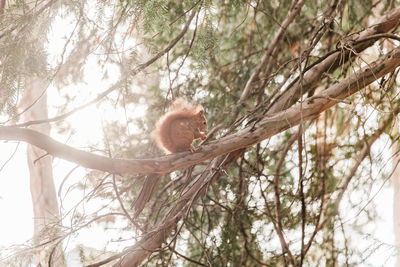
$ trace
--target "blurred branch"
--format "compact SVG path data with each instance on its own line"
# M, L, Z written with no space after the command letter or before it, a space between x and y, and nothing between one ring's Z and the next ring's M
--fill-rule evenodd
M145 63L139 65L136 69L132 71L132 75L135 75L142 70L150 65L162 56L167 53L177 44L179 40L183 38L183 37L187 31L197 11L193 10L191 15L190 15L189 19L184 26L184 27L178 36L171 41L167 46L167 47L157 54L152 58ZM193 9L200 1L199 1L191 8Z
M299 131L298 133L292 135L289 139L279 159L274 177L274 204L275 220L273 220L272 213L270 209L266 198L263 190L260 190L266 206L268 215L273 223L274 228L279 238L281 245L283 253L288 255L291 265L295 266L295 261L288 244L285 239L283 231L281 211L280 190L280 175L283 163L287 154L292 145L298 138Z
M282 39L283 35L290 24L300 12L301 9L305 2L305 0L296 1L292 2L292 7L289 12L286 18L280 27L273 40L269 45L261 59L261 61L254 70L247 82L239 101L242 102L246 100L252 88L252 84L256 79L262 70L265 66L267 64L267 70L265 76L269 76L269 72L273 61L269 61L268 64L267 63L268 59L274 57L279 50L278 47L279 43Z
M144 231L139 224L135 222L134 218L132 218L132 217L126 209L124 205L122 200L121 199L120 193L117 187L115 176L114 174L112 177L113 187L116 197L119 203L122 210L125 215L133 225L141 231L143 232Z
M362 140L360 140L356 147L362 147L359 151L358 155L355 155L351 158L355 158L355 163L351 169L349 174L344 178L344 182L338 187L339 194L335 199L331 200L327 203L326 208L322 214L322 222L316 225L314 230L305 248L305 253L310 249L313 241L317 233L332 217L328 213L338 214L340 204L347 189L351 181L354 177L363 160L369 155L371 147L375 142L384 132L389 126L400 112L400 105L396 104L393 108L392 111L386 114L383 119L380 123L377 130L373 134Z
M36 10L36 6L29 11L29 13L31 13L33 14L28 14L33 18L36 19L40 14L48 8L50 7L58 1L59 0L53 0L49 1L35 13L34 14L32 12L35 8ZM19 27L22 26L18 23L17 22L14 26L0 34L0 39L1 39L5 36L11 33ZM29 24L30 21L28 20L21 28L21 29L25 29ZM1 5L4 1L4 7L5 5L5 0L2 0ZM3 7L2 12L4 12L4 8ZM2 15L1 13L0 15Z
M1 0L0 3L0 22L2 18L2 16L4 13L5 6L6 2L6 0Z

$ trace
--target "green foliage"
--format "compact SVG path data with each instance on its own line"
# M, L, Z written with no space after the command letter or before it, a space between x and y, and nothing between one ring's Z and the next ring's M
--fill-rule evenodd
M203 23L206 25L200 25L197 29L196 41L193 46L192 50L194 62L204 67L209 61L208 61L210 54L213 55L217 52L217 45L218 41L215 35L215 30L213 26L210 21L207 20Z
M25 82L26 78L32 76L45 76L47 73L47 54L42 44L44 37L45 30L48 25L45 21L40 24L32 20L33 18L28 17L21 21L8 20L1 24L8 23L6 29L16 27L16 30L23 34L17 35L11 32L2 36L0 48L0 61L1 65L0 80L0 113L4 113L12 117L16 116L17 111L16 107L18 103L19 96L23 91L26 85ZM38 32L39 27L43 32Z

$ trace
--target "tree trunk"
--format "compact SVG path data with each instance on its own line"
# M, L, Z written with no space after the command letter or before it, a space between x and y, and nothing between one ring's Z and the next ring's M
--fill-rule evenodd
M52 157L43 150L28 144L27 151L27 157L30 174L30 185L34 216L34 235L33 240L36 250L33 263L37 266L65 266L61 246L51 245L41 246L40 244L54 240L60 235L60 217L52 170ZM45 91L48 84L43 80L39 78L33 78L27 80L27 88L21 101L21 105L24 110L28 108L24 115L25 121L48 118L47 109L47 96ZM50 125L47 123L37 125L30 127L46 135L50 135Z

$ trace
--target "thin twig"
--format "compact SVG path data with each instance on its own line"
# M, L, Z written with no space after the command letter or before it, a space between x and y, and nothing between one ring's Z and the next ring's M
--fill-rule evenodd
M292 8L289 12L286 18L279 29L274 38L267 48L266 51L262 57L261 61L256 67L247 82L239 101L242 102L246 100L252 88L252 84L258 76L267 63L268 59L274 56L278 50L277 48L287 28L294 19L299 13L301 9L305 2L305 0L299 0L298 2L292 1ZM267 66L266 76L269 76L269 72L271 64L270 62Z
M57 121L64 119L81 110L99 101L113 91L121 87L125 82L125 78L122 78L108 89L99 94L96 98L82 105L77 107L74 109L61 115L46 119L41 120L29 121L24 123L12 125L12 126L17 127L26 127L32 125L52 122ZM172 40L164 49L152 58L146 62L140 65L129 73L123 74L127 76L130 73L131 77L136 75L153 63L162 56L168 52L177 44L180 39L182 39L188 29L190 24L196 13L195 9L191 15L185 26L177 37Z

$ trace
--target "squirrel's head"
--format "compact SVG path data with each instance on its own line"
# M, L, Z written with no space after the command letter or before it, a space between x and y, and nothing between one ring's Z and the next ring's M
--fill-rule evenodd
M202 106L198 106L198 111L196 115L198 117L198 121L200 125L199 124L199 128L202 132L206 132L207 130L207 121L204 114L204 110Z

